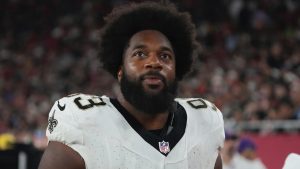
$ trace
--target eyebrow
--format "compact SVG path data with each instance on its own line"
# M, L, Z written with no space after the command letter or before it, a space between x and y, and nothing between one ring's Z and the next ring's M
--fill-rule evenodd
M175 53L174 50L168 47L162 46L164 47L159 48L163 51L168 51L174 53Z
M172 49L166 46L163 46L159 48L161 49L159 50L164 51L168 51L174 53L175 53ZM140 44L135 46L134 45L133 50L138 49L145 49L146 47L146 45Z

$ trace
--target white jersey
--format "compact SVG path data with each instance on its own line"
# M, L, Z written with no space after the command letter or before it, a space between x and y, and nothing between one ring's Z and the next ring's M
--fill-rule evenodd
M250 160L244 157L238 153L236 154L235 154L233 158L232 163L234 167L234 168L239 169L267 169L265 165L263 163L259 158L253 159L255 160Z
M292 153L291 153L286 157L283 168L281 169L298 169L300 165L300 154Z
M76 94L56 101L49 114L48 126L46 134L49 140L62 142L79 153L85 161L86 169L180 169L213 169L218 153L218 149L223 146L224 136L224 126L222 114L213 104L205 100L197 98L185 99L176 99L177 105L177 110L174 116L174 123L173 130L167 134L159 136L148 131L143 130L126 111L117 101L104 96L100 97L96 96L80 94Z

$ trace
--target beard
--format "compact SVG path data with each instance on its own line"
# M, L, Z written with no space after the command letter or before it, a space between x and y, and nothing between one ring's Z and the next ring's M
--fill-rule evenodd
M130 80L128 76L125 71L126 70L123 70L124 74L122 75L125 75L121 78L120 85L121 91L125 99L137 109L140 111L144 112L145 114L154 115L161 113L163 113L168 110L171 111L174 107L173 105L177 90L177 85L178 83L176 79L168 84L167 84L166 80L162 75L157 72L149 72L145 74L140 76L137 81L131 80ZM164 86L161 90L161 91L154 94L152 93L146 92L142 84L142 80L145 75L152 75L159 76L163 82Z

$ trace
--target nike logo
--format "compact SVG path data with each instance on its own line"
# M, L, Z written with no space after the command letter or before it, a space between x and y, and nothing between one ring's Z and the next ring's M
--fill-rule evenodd
M59 100L57 105L60 111L63 111L65 109L66 105L65 103L62 107L59 102Z

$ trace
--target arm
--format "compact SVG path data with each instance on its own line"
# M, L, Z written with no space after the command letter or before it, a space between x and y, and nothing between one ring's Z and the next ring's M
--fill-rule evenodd
M214 168L215 169L222 169L222 160L220 154L218 154L218 156L216 160L216 162Z
M71 148L62 143L54 141L50 141L44 153L40 162L39 167L38 169L85 169L85 164L83 158L75 151Z

